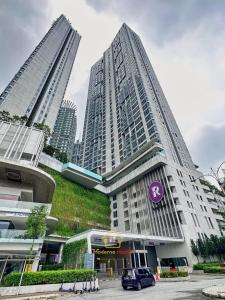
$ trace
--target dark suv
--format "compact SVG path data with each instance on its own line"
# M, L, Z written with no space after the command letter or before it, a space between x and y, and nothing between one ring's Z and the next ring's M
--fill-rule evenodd
M122 283L122 287L126 290L129 287L136 288L137 290L141 290L142 287L153 286L155 285L155 279L153 273L152 273L150 268L130 268L128 269L124 269L121 282Z

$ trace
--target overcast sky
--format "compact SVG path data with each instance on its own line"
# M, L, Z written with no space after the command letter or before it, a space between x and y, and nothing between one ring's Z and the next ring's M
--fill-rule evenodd
M82 38L66 94L66 98L75 102L78 108L78 131L77 138L81 137L85 109L90 68L102 55L109 46L124 21L140 35L159 80L193 158L194 162L199 165L203 171L207 171L211 166L215 166L225 159L225 28L225 1L215 0L91 0L0 0L0 93L47 31L54 20L62 13L71 21L73 27L81 34Z

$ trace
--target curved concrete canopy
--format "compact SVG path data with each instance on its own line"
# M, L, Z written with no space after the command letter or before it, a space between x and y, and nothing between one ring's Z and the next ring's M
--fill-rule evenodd
M8 185L6 186L14 186L18 187L23 184L31 186L33 190L33 202L44 203L51 203L51 202L55 187L55 181L50 175L38 168L30 166L24 163L18 161L14 161L5 159L0 159L0 179Z
M26 222L29 215L29 213L11 214L4 214L0 212L0 220L11 221L15 227L16 230L25 230L26 228ZM47 229L47 234L49 234L53 233L58 222L58 219L54 217L50 216L48 216L46 217Z

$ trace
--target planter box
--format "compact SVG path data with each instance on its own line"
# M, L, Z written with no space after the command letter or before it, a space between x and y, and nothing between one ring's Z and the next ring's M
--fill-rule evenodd
M192 274L196 275L200 275L204 274L204 270L193 270Z
M29 294L36 293L55 292L59 292L60 286L61 288L61 283L57 284L49 284L37 285L21 286L19 289L19 294ZM6 296L17 295L18 291L18 286L14 287L10 286L12 287L0 287L0 296ZM62 285L64 289L72 289L74 285L74 283L66 283ZM76 290L81 290L83 286L84 282L77 282L76 285ZM99 288L99 283L97 278L95 282L95 287L98 288ZM90 287L90 283L88 281L87 285L87 289L91 288ZM94 285L92 281L92 288L93 286Z
M188 281L190 278L190 276L186 276L188 277L181 277L167 278L161 278L160 277L159 282L177 282Z

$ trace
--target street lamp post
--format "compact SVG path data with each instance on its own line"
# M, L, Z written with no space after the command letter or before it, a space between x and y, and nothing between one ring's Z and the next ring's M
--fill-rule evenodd
M206 176L209 176L215 179L219 185L225 197L224 177L219 177L219 173L222 167L222 166L225 162L224 160L216 170L215 170L212 168L210 168L211 172L207 174L204 174L197 178L195 178L190 182L194 182L199 179Z

